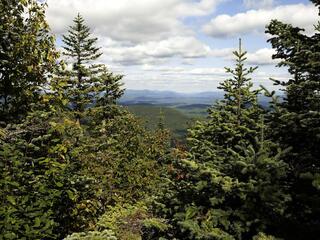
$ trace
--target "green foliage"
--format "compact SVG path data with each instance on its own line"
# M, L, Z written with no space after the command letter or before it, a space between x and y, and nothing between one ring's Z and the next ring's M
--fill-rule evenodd
M138 202L133 205L126 204L122 205L116 205L115 207L111 207L99 220L98 225L100 229L110 229L115 232L119 239L126 239L130 240L137 239L142 239L142 233L148 231L145 229L157 229L163 231L167 229L167 224L161 219L155 218L150 215L148 208L144 202Z
M172 136L177 139L181 140L185 140L185 136L187 135L187 129L191 122L195 121L190 117L173 108L163 107L161 109L162 113L159 113L160 107L151 105L144 105L140 104L138 105L131 105L127 106L128 110L135 115L143 120L144 126L149 130L153 131L159 129L159 125L163 124L163 127L170 130L172 132Z
M0 2L0 96L0 120L6 122L16 122L23 118L31 107L32 103L38 103L40 96L40 92L47 81L46 77L52 72L56 65L56 60L58 55L55 49L55 42L54 37L50 35L48 26L45 20L45 5L41 4L34 0L29 0L25 1L19 0L10 1L2 0Z
M149 239L147 235L149 231L166 231L168 227L163 219L156 218L151 215L145 201L141 202L138 202L132 205L130 204L118 204L114 206L108 208L106 213L101 217L97 225L97 229L100 231L94 231L86 233L73 234L65 239L92 239L101 239L102 236L106 235L106 237L115 237L109 239L136 240L145 239Z
M227 72L232 73L232 77L221 84L221 88L225 91L225 98L209 110L208 121L197 122L189 133L190 152L173 162L172 181L168 183L161 203L165 204L160 211L170 222L174 227L167 233L166 237L178 237L182 239L250 239L261 231L269 231L277 225L277 219L282 216L289 198L281 181L286 175L286 164L281 161L282 151L269 140L265 139L264 133L265 125L263 119L264 111L258 106L257 99L259 92L251 90L252 84L248 75L253 72L255 68L246 69L244 65L246 52L242 52L241 43L238 51L234 52L236 59L236 66L234 70L227 68Z
M90 29L86 26L82 17L78 14L74 20L74 25L69 28L68 35L63 35L64 50L63 55L67 57L71 58L72 68L73 69L61 71L59 81L66 82L65 86L60 86L65 92L66 97L68 101L68 106L78 120L87 117L86 110L90 109L89 116L95 115L91 121L95 121L110 118L114 115L116 101L123 95L124 90L121 88L123 84L121 81L123 77L122 75L117 75L111 72L102 64L94 64L94 61L101 57L100 48L96 47L97 38L91 38ZM91 109L94 106L95 107L92 114Z
M320 58L320 24L315 26L317 33L311 36L304 35L302 30L275 20L270 23L267 32L273 36L269 41L276 50L274 58L282 60L278 65L287 67L292 77L287 83L275 80L275 84L284 88L285 98L280 103L273 93L268 93L273 99L271 112L267 113L257 102L261 89L254 91L250 76L257 67L245 68L246 54L240 43L239 50L234 52L236 63L235 69L225 68L231 77L220 84L220 88L225 92L224 99L209 109L207 121L198 121L189 131L188 139L189 151L180 146L171 150L170 133L164 128L184 129L186 117L178 114L168 121L168 109L152 112L149 108L130 106L130 110L139 115L149 113L159 117L150 124L154 131L148 132L138 119L116 103L123 94L122 81L123 76L112 73L103 65L94 63L101 56L100 48L96 47L97 38L93 38L79 13L63 39L64 47L63 54L72 66L68 68L56 62L58 55L54 47L54 39L50 34L45 18L45 5L33 0L0 1L0 172L0 239L91 239L95 240L104 239L114 240L167 239L276 240L278 236L288 239L315 239L319 235L320 191L320 166L318 162L320 138L320 84L319 80ZM311 0L316 6L320 6L319 0Z
M106 67L102 65L102 73L94 77L94 92L95 92L93 101L92 106L89 106L89 112L87 115L90 121L94 124L100 124L104 120L111 119L120 114L119 109L117 106L117 100L122 96L124 92L123 85L121 82L123 75L118 75L108 71Z
M64 143L60 132L51 127L50 118L52 121L52 115L44 112L33 112L34 115L30 115L25 122L19 125L10 125L7 130L8 133L1 142L0 152L1 172L0 182L2 191L1 192L0 227L5 239L54 239L59 236L59 218L66 216L68 207L72 209L73 201L67 191L83 190L77 188L67 174L73 166L67 162L69 150L68 145Z
M274 103L274 110L270 115L268 121L271 136L274 141L279 143L283 148L291 147L292 149L283 160L291 167L287 181L290 187L290 192L292 192L293 200L288 209L287 218L280 229L283 230L283 235L290 239L314 239L319 235L320 224L318 218L320 211L320 205L319 190L317 182L320 171L319 159L320 131L320 83L319 79L320 67L319 61L320 53L320 45L319 24L315 26L317 32L311 36L306 35L302 29L281 22L274 19L268 26L266 32L272 35L269 41L277 53L272 58L280 60L279 67L287 67L289 72L292 76L288 81L282 82L274 79L275 85L281 86L284 92L285 97L283 101ZM319 6L319 1L311 1L317 6Z
M100 86L98 87L99 91L98 92L103 94L97 98L97 105L100 106L114 105L119 98L123 95L124 91L124 89L120 88L124 85L120 81L122 80L123 76L124 75L116 75L113 73L108 71L106 67L104 67L102 73L98 77L100 82Z
M63 41L65 45L63 54L72 58L76 59L74 66L74 70L77 70L80 75L79 77L85 77L86 72L81 72L84 70L82 64L87 63L92 60L99 58L102 54L98 51L101 49L94 46L98 38L90 38L90 29L84 24L84 20L78 12L78 14L73 21L74 25L70 27L69 32L68 30L68 35L63 36Z
M278 238L276 238L270 235L267 235L263 233L259 233L258 235L253 238L253 240L281 240Z
M95 90L95 83L93 76L102 71L101 65L92 64L92 62L101 56L100 49L101 48L95 47L98 38L90 38L90 29L85 24L83 19L79 13L74 20L74 25L69 27L68 35L63 35L64 50L63 55L71 58L72 69L62 72L62 75L66 77L68 80L66 88L66 93L69 100L69 106L77 119L80 120L83 116L86 107L93 102L93 98L96 93Z
M123 112L112 120L105 121L94 131L84 125L80 125L66 114L59 112L35 111L20 125L9 125L2 137L0 156L1 168L1 175L0 182L2 191L0 197L2 206L0 210L1 232L5 233L8 239L43 239L56 239L71 233L95 229L98 217L105 211L107 205L119 202L132 202L143 198L148 194L153 194L159 181L161 166L157 161L163 153L164 138L160 139L156 136L147 133L130 114Z
M163 151L164 145L168 140L163 138L160 144L157 136L147 132L136 119L135 117L123 110L122 114L103 122L92 132L92 129L88 129L91 134L85 141L86 154L82 154L82 159L87 165L88 170L86 174L89 176L98 174L103 184L103 188L107 190L104 194L108 194L113 201L122 201L124 200L128 202L140 199L147 194L153 192L159 180L159 173L161 166L158 162Z
M9 64L15 64L19 67L9 72L1 72L1 77L10 76L16 82L19 76L14 74L18 73L29 77L25 80L21 77L21 86L15 82L9 82L13 87L25 87L26 95L22 90L21 95L30 106L23 112L27 117L16 124L12 121L1 124L7 128L0 131L0 163L1 171L0 180L1 194L0 223L1 239L60 239L73 232L90 231L96 228L97 219L107 210L107 206L119 203L131 203L154 193L163 166L158 162L165 150L167 141L164 132L153 134L147 132L133 116L116 105L116 101L123 93L121 80L123 76L110 73L105 66L90 64L100 56L99 48L94 47L96 39L90 37L89 29L79 15L75 20L75 24L64 38L65 54L75 60L71 71L60 70L58 75L56 71L60 66L56 65L52 38L48 34L48 28L44 20L44 6L32 1L16 1L17 6L1 1L1 11L9 10L0 18L3 23L0 30L5 34L12 29L8 36L1 35L8 43L8 48L1 51ZM7 99L4 91L5 101L0 101L3 106L2 116L15 117L13 107L20 107L11 92ZM35 92L45 85L41 90L50 90L39 92L36 104L29 90ZM97 233L101 239L110 235L110 240L115 238L107 231ZM71 237L93 237L95 232L84 234L74 235ZM36 66L18 65L31 60ZM18 41L23 34L31 42ZM149 226L156 225L156 220L150 219ZM9 70L7 65L2 65L1 70ZM35 53L33 47L44 52ZM35 73L33 84L30 73ZM29 17L24 13L31 10ZM16 36L15 42L9 37ZM37 46L29 37L37 41ZM8 84L6 79L0 83ZM6 90L9 85L1 86ZM30 88L24 86L30 83ZM8 99L13 101L7 104ZM48 74L49 69L52 76ZM8 14L12 10L12 15Z
M165 118L164 113L161 107L160 110L158 120L157 128L160 130L164 130L165 128L164 122Z
M64 240L117 240L117 239L112 231L108 230L105 230L101 232L97 231L94 231L86 233L75 233L65 238Z

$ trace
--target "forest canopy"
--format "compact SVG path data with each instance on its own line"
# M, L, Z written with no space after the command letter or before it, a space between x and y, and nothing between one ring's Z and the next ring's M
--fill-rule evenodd
M164 117L161 111L156 130L147 130L139 119L117 102L125 91L122 80L124 75L116 74L98 60L102 55L101 47L80 13L75 17L62 39L62 51L57 50L56 41L45 18L46 4L33 0L0 0L0 215L0 240L18 239L115 240L164 239L269 240L283 239L288 240L318 239L320 235L320 151L320 23L315 23L313 35L306 34L304 30L275 19L266 26L269 42L275 51L273 58L278 60L278 67L287 69L290 76L288 81L270 80L282 90L282 99L276 91L269 91L264 87L254 88L252 76L258 67L248 65L247 54L240 39L237 51L233 52L234 66L225 68L229 77L220 83L219 87L224 93L224 98L209 107L207 119L197 121L189 128L185 144L174 141L171 133L164 124ZM270 100L268 108L261 106L257 98L262 94L266 95ZM315 8L320 8L320 0L311 0Z

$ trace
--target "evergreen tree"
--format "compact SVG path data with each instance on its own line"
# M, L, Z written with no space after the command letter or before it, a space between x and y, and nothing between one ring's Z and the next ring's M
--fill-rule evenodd
M163 197L165 206L159 213L167 218L174 227L165 237L183 239L251 239L256 235L256 239L264 235L260 232L273 233L277 225L278 219L282 216L288 196L281 185L281 181L286 173L286 166L280 159L282 153L279 147L264 137L264 130L265 126L263 118L264 112L257 102L259 90L252 90L252 83L249 75L257 68L245 68L246 53L242 50L240 42L239 50L234 52L236 59L236 65L235 69L226 68L227 72L232 74L232 78L225 80L219 87L225 91L225 98L209 110L208 121L199 122L190 130L189 137L190 153L182 154L182 160L173 161L172 180L168 185Z
M84 20L79 13L74 20L74 24L68 31L68 35L63 35L64 50L63 55L70 58L72 63L72 70L64 72L69 78L69 83L66 89L70 101L70 105L75 113L75 116L78 121L82 118L85 110L88 105L93 103L93 97L96 92L95 85L95 76L105 70L101 69L102 65L96 64L92 64L93 61L98 59L102 54L100 52L100 48L96 47L97 38L91 38L90 29L85 25ZM106 75L102 76L106 78Z
M103 94L99 97L97 101L99 107L100 106L113 105L117 103L117 101L124 93L124 89L120 88L124 85L120 81L122 80L123 76L124 75L116 75L111 72L108 71L106 67L104 67L103 70L102 75L98 76L100 79L100 85L99 89Z
M21 1L23 0L12 0L14 1L1 0L0 3L0 119L5 122L21 120L31 108L32 103L38 102L42 91L46 82L46 78L55 68L58 55L55 49L55 40L49 33L49 28L45 19L45 5L33 0Z
M111 72L104 66L102 66L102 72L96 76L95 85L95 94L94 96L96 104L93 110L95 113L94 117L98 120L103 120L110 119L121 112L119 108L116 106L117 102L121 97L124 93L125 89L122 88L123 84L121 81L124 75L115 74Z
M279 67L286 66L292 77L287 81L279 81L275 80L275 85L280 86L284 93L284 99L274 105L274 111L272 112L269 120L270 132L274 140L280 143L283 148L291 147L292 151L283 159L290 165L290 173L287 181L290 183L293 200L287 213L288 218L282 227L285 236L289 239L317 239L320 233L320 223L319 219L320 209L320 164L319 160L320 152L319 148L320 144L320 63L320 22L315 27L316 33L311 36L306 35L302 29L281 22L274 19L268 26L266 32L273 36L269 41L277 53L272 57L280 60ZM320 1L318 0L311 1L319 7Z
M160 108L158 120L157 129L161 131L163 131L165 129L165 125L164 120L165 122L165 116L163 111L162 108Z

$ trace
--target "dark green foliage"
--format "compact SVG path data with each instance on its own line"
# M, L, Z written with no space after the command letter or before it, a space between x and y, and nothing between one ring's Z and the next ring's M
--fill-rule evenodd
M97 106L103 106L112 105L116 104L118 99L124 94L124 89L120 88L124 85L119 81L123 79L123 75L116 75L111 72L108 71L106 67L104 67L102 73L98 77L100 81L99 92L99 93L103 93L102 95L97 98Z
M164 122L165 118L164 113L161 107L160 110L158 119L158 123L157 126L158 130L162 130L161 131L165 129L165 125Z
M162 107L151 105L146 105L140 104L138 105L131 105L127 106L128 110L135 115L143 120L143 123L147 129L153 131L159 129L159 123L163 124L164 128L166 128L172 132L172 137L181 140L185 141L185 137L187 133L187 129L191 124L194 120L192 118L176 109L167 107ZM159 115L160 107L162 110L163 118Z
M92 112L94 113L94 117L93 121L97 121L102 120L111 119L117 115L117 107L116 105L118 100L124 93L124 89L122 88L123 84L121 81L124 75L118 75L111 72L107 70L105 66L102 67L102 72L96 76L95 83L95 89L94 87L95 96L94 100L95 104L92 108Z
M168 232L167 237L174 236L180 239L250 239L261 232L273 230L277 225L278 218L282 216L286 203L289 199L280 183L286 172L286 165L281 161L282 151L269 140L264 139L264 132L263 111L257 104L258 91L251 90L252 84L248 75L253 72L255 68L245 69L244 64L246 52L242 52L241 45L239 51L234 52L236 59L236 66L234 70L227 68L227 72L232 73L232 78L225 81L220 86L225 92L225 98L210 109L207 122L198 122L190 131L189 141L190 147L190 153L173 162L172 181L168 185L164 197L164 208L160 212L173 224L172 232Z
M49 28L45 20L45 5L40 4L34 0L26 0L28 1L16 0L10 1L2 0L0 2L0 120L6 122L13 121L17 121L24 117L30 108L32 103L38 102L41 89L45 84L47 75L54 69L58 55L55 50L54 37L49 34Z
M151 215L146 203L141 201L132 205L130 204L119 204L115 206L109 208L107 212L100 219L98 223L98 230L85 233L75 233L65 239L68 240L75 240L88 239L92 240L99 239L110 239L114 240L118 239L125 240L133 240L150 239L146 234L150 231L166 231L168 227L163 219L156 218Z
M116 102L124 94L124 89L121 88L123 84L121 81L123 77L122 75L117 75L111 72L103 65L94 63L101 55L100 48L96 47L97 38L91 38L90 29L86 26L82 17L78 14L74 21L74 25L69 28L68 35L63 35L64 49L63 55L71 58L72 67L72 71L62 71L59 81L66 81L66 85L63 87L68 100L69 106L77 119L79 120L87 116L86 110L90 109L89 115L94 118L89 121L98 121L103 119L112 118L116 113Z
M96 93L95 85L95 80L99 80L95 76L102 71L102 65L92 64L92 62L101 56L100 48L96 47L97 38L90 38L90 29L86 26L82 17L78 14L74 20L74 25L69 28L68 35L63 35L64 50L63 55L71 58L70 61L72 64L72 70L62 72L68 79L68 84L66 88L68 99L69 97L69 104L77 119L80 120L83 116L85 110L88 105L93 103L94 97Z
M72 66L66 70L56 60L58 56L54 47L54 39L49 33L44 17L45 6L33 0L0 1L0 118L0 239L64 239L123 239L167 239L276 240L275 236L287 239L315 239L319 236L320 176L319 153L320 139L320 23L315 26L317 33L311 36L304 35L302 30L275 20L268 26L267 32L274 36L269 40L276 51L274 58L282 60L278 65L287 67L293 78L286 82L274 81L284 89L285 99L279 103L273 93L272 111L268 113L257 103L261 88L254 91L250 76L257 68L245 68L246 55L241 46L235 51L236 65L234 69L226 68L231 77L220 84L225 97L208 110L207 121L198 121L189 131L188 141L189 149L176 143L176 148L171 148L170 134L166 127L184 129L186 118L170 109L163 108L153 111L143 106L129 106L130 110L138 115L155 115L150 124L153 131L147 131L138 120L124 108L116 104L124 92L121 81L123 76L112 73L103 65L95 62L101 56L100 49L96 47L97 39L91 37L90 30L79 13L64 39L64 57ZM319 0L312 0L316 6L320 7Z
M38 111L32 113L23 124L14 126L9 125L2 135L0 154L1 171L0 184L2 190L0 196L2 206L0 210L1 232L5 233L8 239L58 239L74 232L95 229L98 217L106 211L108 205L118 203L130 203L154 194L159 181L161 166L158 161L164 153L163 151L166 141L164 137L148 134L138 123L133 116L122 110L121 114L108 121L103 121L102 125L96 127L97 132L93 132L84 125L80 125L66 114L62 114L58 111L54 112Z
M73 147L74 141L70 137L79 134L79 128L66 119L62 122L58 121L52 113L38 111L31 114L23 124L13 126L9 125L0 146L1 178L0 176L1 192L0 229L5 239L55 239L60 238L79 223L78 218L84 217L81 224L87 224L90 219L77 212L78 204L91 200L94 195L93 189L88 187L93 181L79 172L79 162L77 162L77 149Z
M275 81L275 85L280 85L284 91L285 97L283 102L274 104L274 111L270 116L269 122L271 135L274 140L280 143L282 147L291 147L292 151L288 154L284 160L290 167L290 172L288 180L292 194L293 200L287 213L288 218L283 227L284 235L289 239L316 239L320 233L320 223L319 219L320 209L319 186L320 164L319 160L320 152L319 150L320 142L320 44L319 23L316 27L316 33L310 37L304 34L302 29L274 20L270 24L267 28L267 32L273 36L269 41L277 53L272 57L280 60L279 67L286 66L292 77L286 82ZM320 1L312 1L317 6L319 7Z
M87 154L81 156L84 162L86 162L88 170L86 174L89 176L98 174L101 178L102 183L105 190L104 194L110 195L110 203L121 201L125 201L130 202L144 197L147 193L151 194L159 180L157 174L159 167L157 160L160 155L162 145L157 143L157 137L148 133L142 128L137 120L130 114L123 112L122 114L115 117L111 120L103 121L101 125L96 127L96 131L100 133L100 136L94 135L84 141L92 143L85 146Z
M103 231L93 231L87 232L75 233L66 237L65 240L118 240L113 232L109 230L105 230Z
M64 50L63 54L71 57L76 60L73 65L74 69L78 72L79 75L77 75L80 79L86 76L87 73L83 67L83 64L87 63L100 57L102 54L99 52L100 48L93 46L97 42L97 38L90 38L90 29L84 24L84 20L79 13L74 20L74 25L70 26L70 30L68 31L68 35L63 36L63 42L65 43Z
M319 7L319 11L320 9L320 1L318 0L311 0L311 2L312 2L317 6Z

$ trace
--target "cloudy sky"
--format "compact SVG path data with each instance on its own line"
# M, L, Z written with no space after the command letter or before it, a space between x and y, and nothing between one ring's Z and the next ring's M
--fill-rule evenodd
M273 51L267 42L268 36L264 33L266 24L273 18L305 28L307 33L312 33L314 24L319 20L316 8L307 0L66 0L47 0L48 5L47 18L53 31L57 37L57 44L61 46L61 35L66 33L68 26L72 24L72 20L78 12L83 15L93 34L99 38L99 44L104 54L99 61L107 64L110 70L125 75L124 81L126 89L174 90L172 91L188 92L215 91L219 82L228 77L225 73L224 67L233 65L232 52L237 46L239 37L243 38L243 44L248 53L248 64L260 66L253 77L256 86L263 85L272 88L269 78L284 79L288 77L285 69L275 68L276 62L271 59Z

